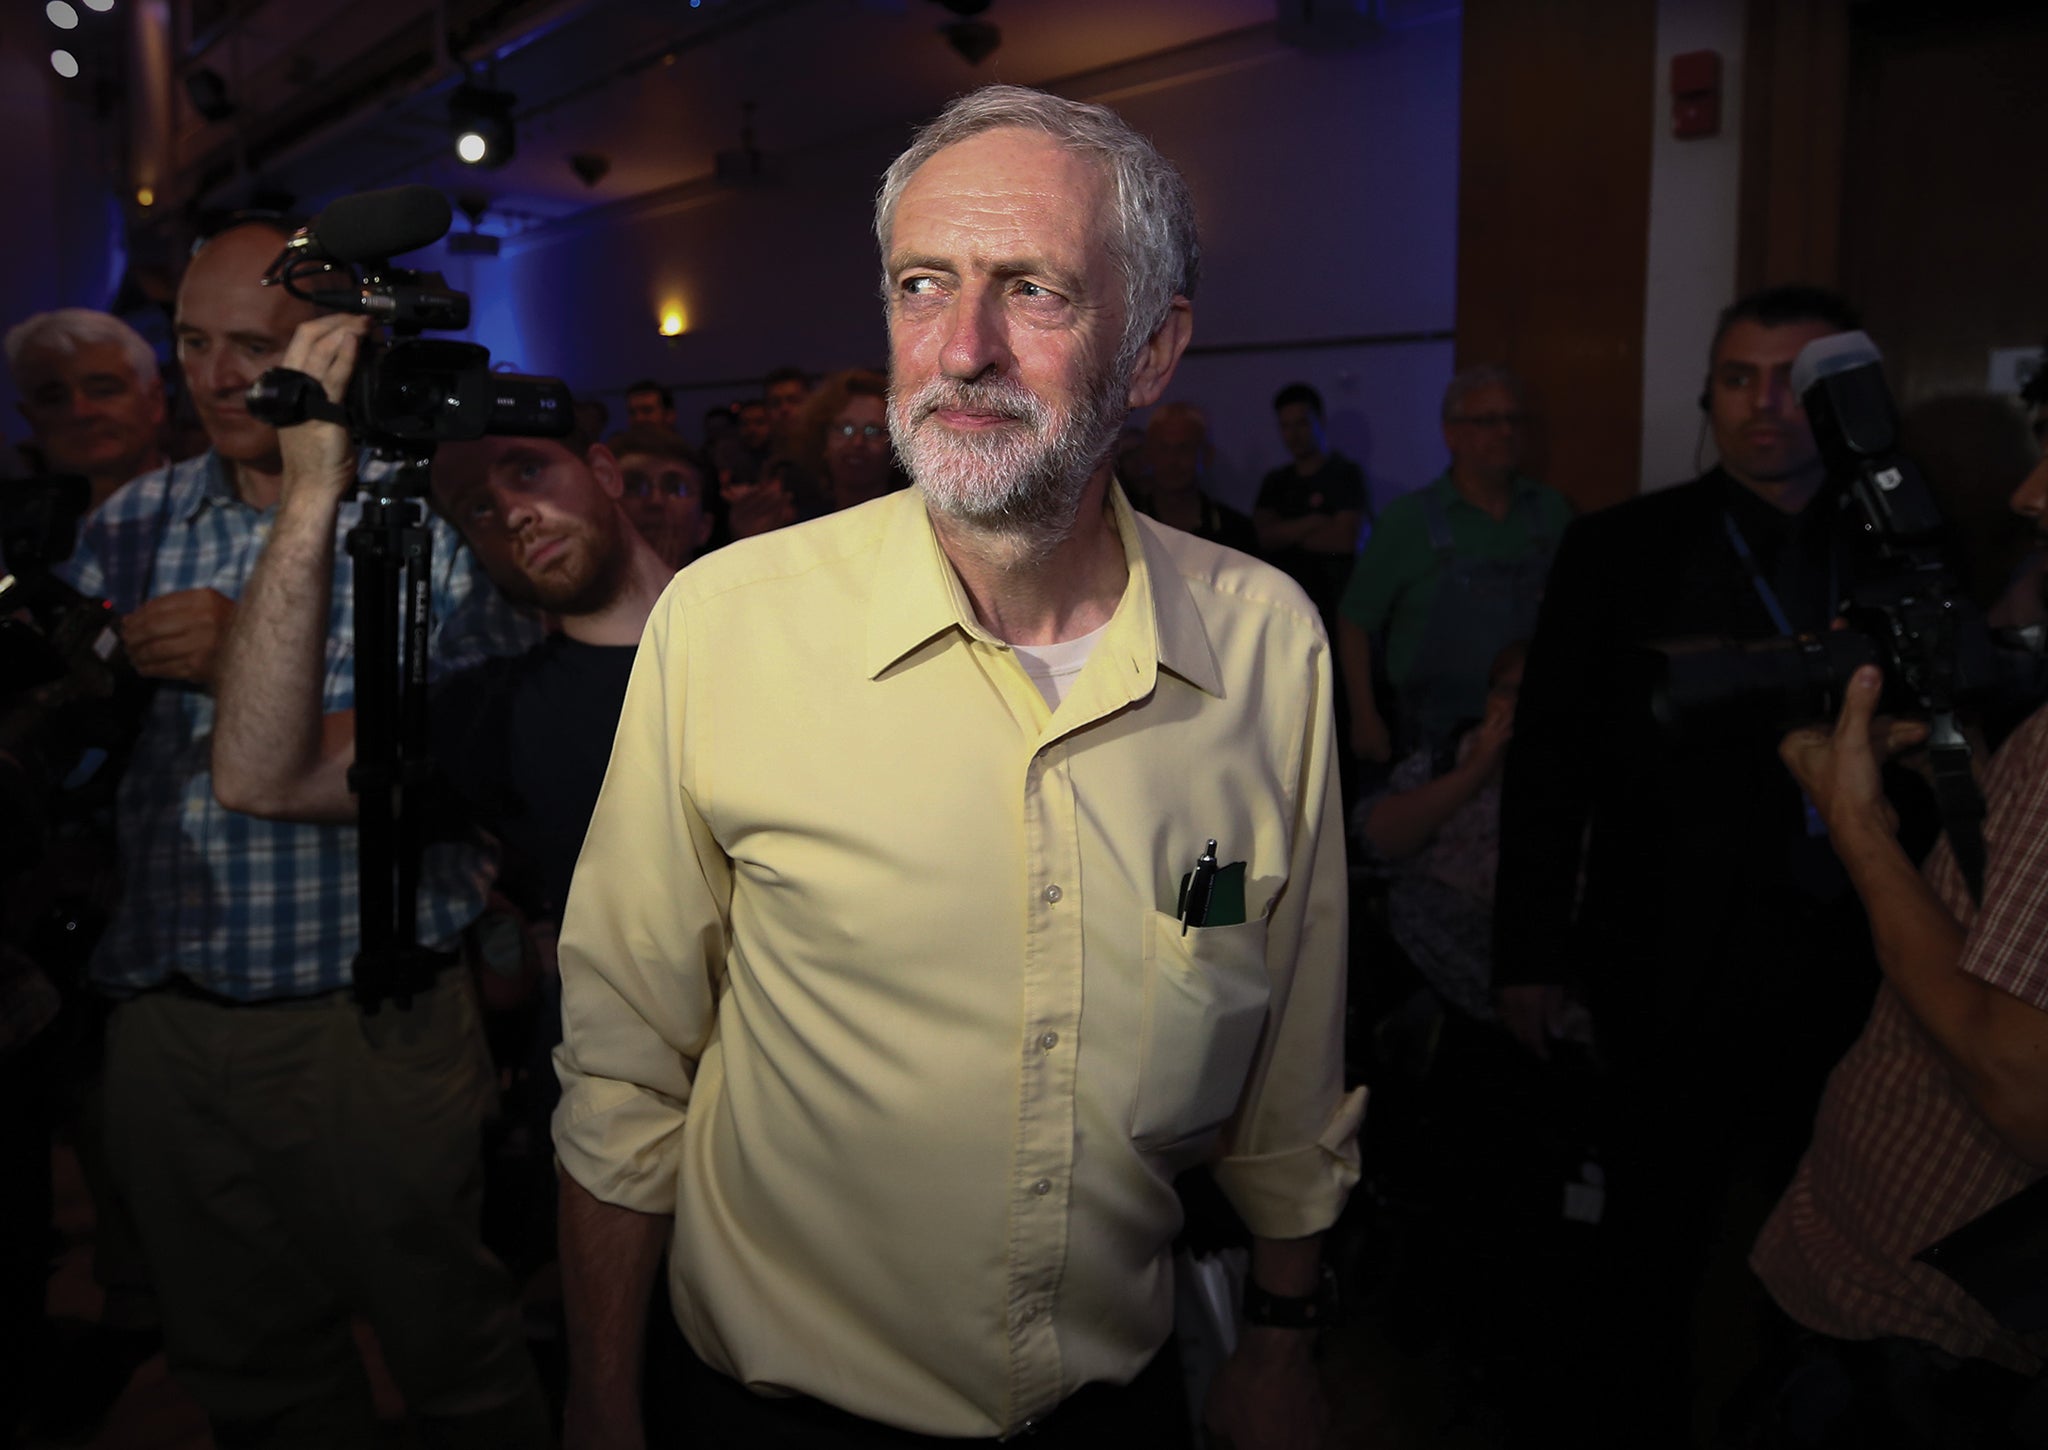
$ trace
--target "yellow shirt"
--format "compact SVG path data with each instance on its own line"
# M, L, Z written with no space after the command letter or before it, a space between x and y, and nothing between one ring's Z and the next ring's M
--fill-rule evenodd
M1017 1430L1087 1382L1129 1380L1169 1332L1175 1172L1207 1157L1254 1234L1296 1238L1328 1227L1357 1176L1356 1130L1364 1099L1340 1087L1346 892L1325 637L1307 598L1277 570L1135 515L1112 489L1129 584L1095 652L1055 713L1006 646L978 625L914 489L719 551L681 573L656 607L638 653L606 778L574 878L560 946L565 1026L555 1133L562 1167L602 1201L675 1218L670 1289L682 1330L706 1362L761 1390L807 1394L866 1417L937 1436L984 1436ZM1173 914L1179 884L1209 840L1247 866L1245 923L1183 930Z

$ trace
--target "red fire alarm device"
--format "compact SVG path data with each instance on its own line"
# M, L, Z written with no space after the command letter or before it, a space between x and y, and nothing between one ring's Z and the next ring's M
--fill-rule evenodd
M1697 139L1719 135L1721 107L1721 56L1714 50L1699 50L1673 56L1671 62L1671 83L1674 135L1680 139Z

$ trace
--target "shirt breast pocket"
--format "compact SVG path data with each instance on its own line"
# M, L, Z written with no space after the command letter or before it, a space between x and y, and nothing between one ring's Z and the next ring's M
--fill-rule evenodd
M1172 914L1150 912L1146 926L1144 1001L1138 1078L1130 1134L1140 1148L1161 1148L1217 1128L1235 1111L1264 1026L1270 990L1265 961L1266 921L1262 916L1234 925L1186 929Z

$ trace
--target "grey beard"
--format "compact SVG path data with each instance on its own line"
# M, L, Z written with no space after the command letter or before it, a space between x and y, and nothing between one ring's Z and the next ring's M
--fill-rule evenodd
M1122 385L1113 372L1091 378L1073 413L1061 415L1020 384L997 378L963 383L936 378L908 398L891 388L888 423L896 450L934 513L1001 542L1018 563L1045 558L1072 530L1087 483L1113 444L1124 415ZM996 411L1024 426L985 436L942 437L927 422L933 413L948 406Z

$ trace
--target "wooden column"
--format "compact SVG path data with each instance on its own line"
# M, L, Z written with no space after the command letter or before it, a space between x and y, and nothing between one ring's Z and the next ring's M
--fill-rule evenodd
M1538 418L1534 471L1587 510L1637 493L1653 109L1656 17L1655 0L1465 0L1461 110L1457 332L1457 365L1504 363L1528 380Z
M1834 287L1840 276L1843 160L1849 63L1848 0L1749 0L1746 22L1742 181L1738 249L1738 289L1745 293L1761 287L1798 282Z

